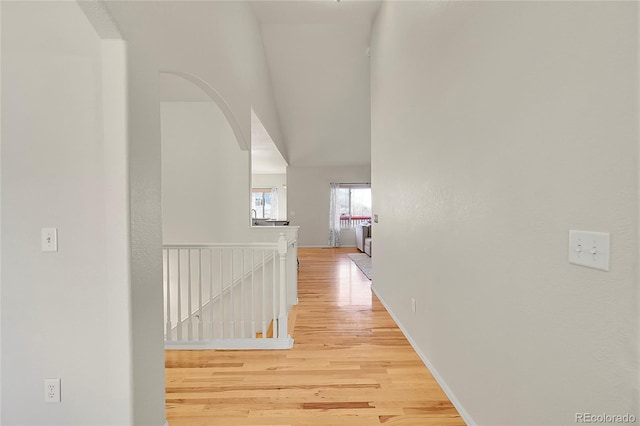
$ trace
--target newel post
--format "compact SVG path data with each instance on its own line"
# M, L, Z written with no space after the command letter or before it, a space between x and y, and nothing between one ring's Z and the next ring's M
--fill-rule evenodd
M280 277L279 290L279 307L278 330L278 339L284 339L288 337L287 322L286 297L287 285L286 276L287 278L286 267L286 262L288 246L288 242L284 233L280 233L278 241L278 250L280 263L279 272Z

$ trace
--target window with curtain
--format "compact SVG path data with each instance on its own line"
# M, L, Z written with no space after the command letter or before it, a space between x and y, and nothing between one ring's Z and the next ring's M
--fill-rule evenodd
M334 247L339 247L341 238L341 230L346 229L353 228L360 223L370 221L372 208L370 184L354 184L332 183L330 195L329 240L329 246Z
M372 201L370 184L340 184L339 191L340 221L340 225L342 229L353 228L360 223L366 222L371 220L372 210Z

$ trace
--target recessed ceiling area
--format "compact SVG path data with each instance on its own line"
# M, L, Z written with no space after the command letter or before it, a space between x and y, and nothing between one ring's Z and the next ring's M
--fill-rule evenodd
M370 164L370 117L369 62L368 50L372 22L380 5L379 1L325 1L267 1L253 2L252 7L261 24L264 45L282 130L286 141L290 166L297 167L347 166Z

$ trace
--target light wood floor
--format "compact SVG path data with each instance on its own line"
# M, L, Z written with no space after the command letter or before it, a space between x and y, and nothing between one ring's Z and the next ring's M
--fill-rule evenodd
M350 260L346 254L356 249L300 249L299 302L293 334L295 344L293 349L281 351L166 351L166 378L167 418L171 426L196 425L465 425L462 419L418 357L382 305L370 290L370 282Z

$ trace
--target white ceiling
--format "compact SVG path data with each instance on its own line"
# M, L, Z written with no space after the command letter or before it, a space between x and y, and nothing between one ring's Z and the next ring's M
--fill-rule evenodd
M371 23L374 19L382 0L345 0L341 1L329 0L258 0L250 2L261 23L266 24L350 24L361 21Z
M351 0L295 0L291 1L254 1L250 3L261 25L264 48L290 166L341 166L370 164L370 106L368 49L371 25L381 1ZM224 43L215 28L221 26L234 26L224 15L215 15L219 10L226 11L225 7L213 7L225 2L209 1L197 2L151 2L115 1L106 3L121 28L152 40L159 38L154 46L161 51L163 43L177 43L184 39L201 47L190 49L182 45L183 55L199 54L198 65L210 61L214 73L217 58L206 58L204 43ZM191 97L200 98L200 93L180 94L168 86L172 98ZM257 126L253 137L258 145L266 139ZM234 87L219 88L223 95ZM170 37L175 32L183 35L179 38ZM189 31L184 30L185 25L190 27Z
M341 166L370 164L370 105L368 48L372 23L381 1L366 1L300 0L296 1L255 1L252 6L261 24L266 56L291 166Z
M287 164L268 133L256 115L252 111L251 124L251 169L252 174L285 174L286 170Z

